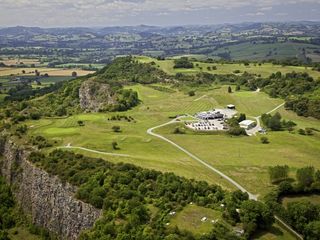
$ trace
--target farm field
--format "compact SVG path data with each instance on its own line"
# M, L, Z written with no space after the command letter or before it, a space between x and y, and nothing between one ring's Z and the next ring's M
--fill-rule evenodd
M0 60L0 63L3 63L8 66L15 66L23 64L25 65L29 65L33 64L38 65L40 64L39 59L33 58L5 58L2 60Z
M314 54L314 50L320 49L318 45L314 45L312 44L288 42L268 43L260 44L262 43L252 43L248 42L246 43L242 43L220 48L212 52L212 56L221 53L229 52L231 59L238 60L244 59L251 60L276 59L282 59L298 57L299 58L303 58L302 53L303 47L305 50L307 55L311 56L314 55L313 60L316 61L318 60L319 54Z
M243 112L250 116L257 116L270 110L282 103L282 100L269 98L266 94L259 92L242 91L232 94L227 94L227 87L223 86L202 92L197 92L196 96L190 97L181 92L170 93L158 91L146 86L136 85L129 87L138 91L142 103L137 107L125 113L103 113L81 114L62 119L45 119L35 122L27 122L30 128L29 133L33 135L42 135L57 142L57 146L65 146L69 144L76 147L82 147L103 152L129 155L124 157L105 155L80 149L74 150L82 153L115 161L124 161L163 171L172 171L183 176L205 180L211 183L218 183L232 190L232 186L169 144L146 133L147 129L170 121L169 117L185 113L194 114L196 112L224 106L229 103L235 103L239 112ZM260 137L231 137L225 134L213 134L209 135L195 134L190 131L181 135L172 133L175 126L169 125L156 131L186 148L189 151L244 185L249 190L256 194L263 195L273 187L269 182L267 170L269 165L286 164L290 166L292 171L301 166L312 165L319 168L318 158L320 151L318 144L320 138L320 134L316 133L312 136L303 136L296 133L280 132L269 132L267 136L271 143L266 145L260 143ZM293 120L297 122L297 128L311 126L320 130L320 121L295 116ZM111 121L107 119L118 114L121 115L132 116L135 121ZM286 119L290 119L291 113L283 109L279 109ZM111 128L116 125L121 127L121 133L114 133ZM115 141L119 144L120 150L113 150L111 142ZM79 127L77 120L85 121L85 126ZM198 100L203 94L207 96Z
M198 68L196 65L191 69L173 69L174 63L173 59L162 60L160 61L156 59L148 57L142 56L136 56L137 60L141 61L146 63L155 62L157 66L167 73L173 75L180 73L195 74L199 72L201 67L203 72L206 72L214 74L230 74L236 70L240 70L240 74L246 71L246 72L259 75L263 77L268 77L273 73L279 71L285 74L293 71L300 72L306 72L310 75L316 79L320 77L320 72L314 71L311 67L292 66L288 66L274 65L271 63L262 63L260 67L258 64L249 63L251 65L247 66L237 63L233 64L227 63L223 64L217 63L210 63L194 62L194 64L198 64ZM218 70L213 70L209 71L206 67L211 67L216 66Z
M18 76L30 76L34 75L35 70L38 70L40 73L42 75L47 73L50 76L71 76L73 71L76 71L78 76L84 76L91 73L94 73L94 71L88 71L80 69L67 69L47 68L11 68L3 67L5 68L0 68L0 76L9 76L13 75ZM26 73L24 74L22 73L23 69Z

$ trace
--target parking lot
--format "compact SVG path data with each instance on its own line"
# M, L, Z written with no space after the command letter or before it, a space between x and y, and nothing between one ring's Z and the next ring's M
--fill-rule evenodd
M229 109L215 109L208 111L195 114L195 118L199 119L197 120L199 121L187 121L185 122L185 126L193 130L198 131L219 131L228 130L228 125L224 122L228 119L233 117L237 112L237 111ZM213 119L211 119L215 117L215 116L218 118Z

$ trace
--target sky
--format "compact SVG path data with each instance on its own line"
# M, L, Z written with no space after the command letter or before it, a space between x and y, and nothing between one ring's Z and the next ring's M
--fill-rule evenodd
M64 27L79 26L93 27L112 26L137 25L143 24L161 26L186 25L211 24L251 22L268 22L299 21L303 20L314 21L320 21L320 0L208 0L0 0L0 27L13 26Z

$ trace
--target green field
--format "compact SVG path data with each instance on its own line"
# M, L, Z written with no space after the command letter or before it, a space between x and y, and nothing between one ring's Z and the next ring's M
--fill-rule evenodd
M60 119L43 119L39 121L28 121L30 135L41 135L57 141L57 146L64 146L70 143L72 146L81 147L103 152L127 154L127 157L109 156L78 149L76 151L92 156L96 156L115 161L127 161L138 165L163 171L171 171L186 177L205 180L211 183L217 183L227 188L233 188L228 183L169 144L146 133L147 129L169 121L169 117L185 113L194 114L196 112L224 106L230 103L235 103L239 112L243 112L250 116L257 116L270 110L282 103L282 100L270 98L262 92L241 91L233 94L227 94L227 87L223 86L197 92L196 96L190 97L182 92L169 93L156 90L146 86L137 85L129 87L137 91L142 102L139 106L125 113L102 113L82 114ZM310 165L320 168L318 157L320 153L319 141L320 135L317 131L313 136L302 136L297 133L281 132L269 132L267 136L271 143L266 145L260 144L260 137L231 137L225 134L213 134L209 135L195 134L190 131L183 135L172 133L175 126L170 125L157 130L158 132L189 150L191 152L241 183L247 188L254 193L263 195L273 187L269 182L267 170L269 166L280 164L288 164L293 172L298 167ZM286 119L292 119L298 124L297 128L312 127L320 129L320 122L310 118L297 117L294 113L288 112L282 108L278 109ZM121 115L132 116L135 121L108 121L108 119L117 114ZM122 131L118 134L111 131L114 125L120 126ZM111 145L112 141L117 141L120 149L114 151ZM86 122L84 127L78 126L78 119ZM196 101L195 100L204 95L207 95Z
M266 44L246 42L247 43L242 43L220 48L212 52L212 55L216 55L220 53L230 52L231 59L236 60L240 60L244 59L249 60L254 60L277 59L281 59L292 58L296 57L303 60L302 52L303 47L304 48L308 57L313 54L316 55L311 58L315 61L319 60L319 54L314 54L314 49L319 51L320 47L317 45L302 43L286 42L272 43Z
M174 60L170 59L159 61L153 58L142 56L135 56L139 61L149 63L153 61L158 66L167 73L172 75L178 73L182 73L195 74L199 72L201 67L203 72L206 72L214 74L232 74L236 70L240 70L240 74L246 71L246 72L259 75L263 77L268 77L273 73L279 71L283 73L287 73L295 71L296 72L306 72L310 75L316 79L320 77L320 72L314 71L311 67L292 66L288 66L274 65L271 63L262 63L260 67L258 64L250 63L249 67L243 64L235 63L234 64L228 63L223 64L217 63L211 63L213 64L198 62L193 63L200 65L190 69L173 69L174 64ZM216 66L218 70L210 70L212 71L207 70L207 67L211 67Z
M24 227L17 227L10 229L9 234L10 239L15 240L39 240L43 239L39 236L32 234Z
M282 228L276 223L274 223L270 230L266 231L261 231L253 235L252 239L257 240L295 240L296 238L287 231Z
M195 96L191 97L184 91L171 88L171 91L162 91L163 87L170 88L170 86L158 84L158 87L143 85L135 85L127 87L137 91L141 102L138 106L126 112L110 113L85 113L64 118L45 118L38 121L27 121L29 135L42 135L54 142L54 147L83 147L68 149L92 157L97 157L116 162L127 162L165 172L174 172L178 175L220 185L225 188L231 190L236 189L231 184L165 141L146 134L149 128L168 122L178 114L194 114L201 111L224 107L228 104L235 104L239 113L244 113L249 117L256 117L273 109L283 103L282 99L271 98L264 92L240 91L229 94L225 85L215 85L198 88ZM314 131L313 136L305 136L297 134L297 129L311 127L320 130L320 121L310 118L299 117L295 113L287 111L282 107L278 110L286 120L292 120L297 123L296 131L292 133L286 131L266 133L271 144L261 144L259 135L251 137L232 137L224 133L206 134L195 133L189 130L184 134L172 134L176 124L168 125L155 131L180 145L192 153L237 181L251 192L261 197L275 187L269 183L268 166L288 164L291 177L297 168L309 165L320 168L319 158L320 154L320 132ZM169 225L187 229L199 234L210 229L212 222L199 223L199 216L205 214L210 218L220 218L219 212L212 210L202 211L200 207L189 206L170 220ZM254 239L293 239L291 235L275 224L270 232L258 232ZM173 60L160 61L140 56L138 60L147 62L154 61L171 75L176 71L187 71L185 70L172 70ZM263 63L264 74L257 66L250 65L258 73L267 75L281 67ZM116 115L130 116L135 120L129 121L109 120ZM120 126L121 132L116 133L112 130L112 126ZM118 143L120 149L114 150L112 146L113 140ZM230 72L236 64L227 64L220 67L228 67ZM183 127L183 121L191 120L191 117L185 117L178 125ZM280 70L288 72L297 67L287 67ZM78 120L84 121L85 126L79 126ZM312 74L317 76L320 74L307 69ZM116 156L111 154L122 154L126 156ZM182 220L187 218L191 221Z
M187 205L182 211L177 213L176 215L171 218L169 226L177 226L179 229L188 230L198 235L210 232L214 224L212 221L216 222L216 221L226 225L231 228L231 226L224 221L222 217L222 213L223 212L198 206L194 205ZM203 217L208 218L204 221L200 221Z
M287 206L289 202L304 201L308 201L314 204L320 204L320 195L315 195L316 194L312 195L308 195L302 196L304 195L289 196L282 198L282 204L285 206Z

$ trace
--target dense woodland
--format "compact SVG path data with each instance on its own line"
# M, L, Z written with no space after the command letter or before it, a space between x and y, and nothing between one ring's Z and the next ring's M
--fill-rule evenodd
M247 238L258 229L268 229L274 221L272 213L264 203L248 200L248 195L239 191L231 193L224 191L218 186L208 184L202 181L189 180L171 173L161 173L157 171L144 169L133 165L124 163L114 164L101 159L94 159L70 152L56 150L47 155L36 152L31 153L30 159L33 163L43 168L51 174L60 176L63 181L67 181L79 187L76 196L80 199L104 210L104 215L95 225L92 229L83 233L80 239L199 239L203 240L210 239L237 239ZM174 211L178 212L192 202L200 206L219 210L224 212L225 221L229 223L228 225L222 223L213 226L211 233L200 236L196 236L186 230L166 225L170 220L169 212ZM241 237L237 237L230 225L242 224L245 234ZM227 206L221 210L222 203ZM239 207L240 211L236 211Z
M274 167L270 167L269 171L270 177L270 181L275 184L278 184L276 189L274 190L265 197L266 204L278 215L284 219L308 240L317 240L320 236L320 204L314 204L308 201L297 201L289 202L286 207L281 204L282 198L288 196L300 196L320 193L320 171L311 166L305 167L297 170L295 180L288 177L289 170L288 166L276 166Z
M264 79L258 78L248 83L252 86L263 89L265 91L272 97L280 97L286 99L286 103L285 106L287 109L295 111L299 116L303 116L307 117L309 116L314 117L320 119L320 99L319 95L320 87L320 81L314 79L306 73L295 73L297 72L288 73L284 75L279 72L273 74L268 78Z

